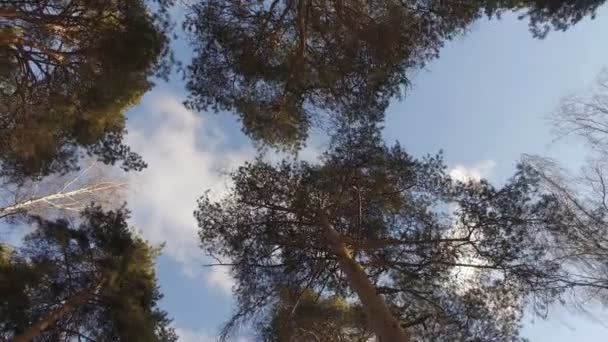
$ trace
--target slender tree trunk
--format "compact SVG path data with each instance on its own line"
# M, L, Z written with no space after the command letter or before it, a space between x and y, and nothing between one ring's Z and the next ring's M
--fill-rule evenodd
M100 281L96 286L79 292L69 298L59 307L53 310L45 316L28 328L22 333L14 337L13 342L28 342L39 336L50 326L51 326L68 314L87 302L94 294L100 290L104 282Z
M21 41L18 36L14 34L10 34L6 32L0 32L0 46L7 46L20 43Z
M324 236L337 258L338 264L341 270L345 274L350 287L357 293L367 317L370 327L377 337L380 342L410 342L410 336L406 331L402 329L398 321L394 318L382 296L378 294L374 286L361 266L357 261L353 259L337 231L331 225L328 220L327 216L324 211L319 211L319 223L324 232Z
M8 19L19 18L21 17L20 13L16 11L12 10L14 11L3 9L1 9L0 12L0 17Z
M6 207L0 207L0 218L26 212L33 207L40 205L44 205L56 209L69 210L69 207L57 202L63 200L69 200L73 201L80 196L111 190L123 185L119 183L113 184L113 183L88 185L75 190L66 192L62 191L56 193L21 201Z

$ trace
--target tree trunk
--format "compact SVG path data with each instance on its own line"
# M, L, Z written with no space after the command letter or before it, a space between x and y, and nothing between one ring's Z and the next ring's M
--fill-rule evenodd
M64 200L76 201L81 196L101 192L118 188L124 185L121 183L110 183L106 182L97 184L87 185L72 191L65 192L62 190L59 192L18 202L6 207L0 207L0 218L6 217L29 211L33 207L43 205L60 210L70 210L69 205L64 205L58 202Z
M328 220L327 216L324 211L319 211L319 223L323 230L324 236L333 252L337 257L338 264L341 270L345 274L350 287L357 293L367 317L368 323L380 342L406 342L410 341L410 337L408 333L402 329L398 321L394 318L382 296L376 292L376 289L359 263L351 257L350 253L346 247L339 234L331 225Z
M10 206L0 208L0 218L9 216L25 212L30 208L41 203L46 203L52 206L52 201L57 199L68 198L74 193L72 192L68 193L59 193L37 198L35 198L16 203Z
M50 326L51 326L61 319L67 314L75 310L79 307L87 302L103 285L103 280L96 285L96 286L79 292L69 298L59 307L53 310L45 316L28 328L22 333L14 337L13 342L28 342L39 336Z

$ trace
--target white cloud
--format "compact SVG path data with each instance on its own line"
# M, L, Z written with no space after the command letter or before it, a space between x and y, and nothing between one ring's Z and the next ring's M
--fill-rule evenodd
M218 341L218 336L214 334L210 334L206 332L198 330L193 330L181 328L177 327L179 328L175 328L177 334L180 342L207 342ZM246 342L250 340L242 336L238 337L235 337L234 342Z
M211 335L201 331L197 331L180 328L175 328L176 332L179 337L179 341L184 342L211 342L217 340L215 336Z
M230 290L232 282L227 272L214 268L203 270L204 253L198 246L197 223L193 216L197 199L208 189L212 197L218 197L227 189L229 182L222 172L232 169L254 154L250 147L228 151L219 148L226 138L217 127L203 117L186 109L178 98L168 93L158 91L144 102L144 111L141 115L146 115L146 120L155 124L131 127L126 142L145 159L149 167L140 173L133 173L134 190L129 202L133 212L134 223L152 243L166 243L164 252L183 266L184 273L192 277L204 276L208 286L221 288L223 293Z
M474 181L479 181L483 178L491 177L494 171L496 164L493 160L484 160L474 165L469 167L465 166L459 164L449 169L449 174L452 178L463 182Z
M234 280L229 273L229 267L214 267L210 269L206 279L208 285L213 288L217 288L226 292L230 295L232 287L234 284Z
M164 252L180 264L185 275L194 278L201 277L208 287L218 289L221 293L230 294L234 282L229 273L229 267L217 267L205 268L201 266L209 261L204 258L204 252L198 247L197 223L193 215L197 199L208 189L212 198L219 198L229 186L229 179L224 174L254 157L256 151L248 144L239 149L227 150L221 146L228 138L217 125L203 115L187 110L176 95L160 90L156 90L147 96L143 104L143 110L138 115L145 115L145 120L140 116L134 125L130 125L126 143L140 154L148 164L148 168L138 173L130 173L134 186L129 202L133 212L134 224L151 243L166 243ZM308 146L300 154L299 159L313 161L320 153L317 148ZM277 161L286 155L270 153L265 157L271 161Z

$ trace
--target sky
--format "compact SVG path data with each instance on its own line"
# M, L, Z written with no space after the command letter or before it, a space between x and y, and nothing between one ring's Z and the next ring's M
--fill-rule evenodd
M525 22L518 21L515 16L507 16L498 21L479 21L466 35L446 44L439 58L417 73L404 99L392 101L386 117L385 136L388 142L399 141L412 155L421 156L443 150L452 176L485 177L498 184L509 178L523 153L539 154L556 158L569 168L577 169L586 151L576 139L553 140L547 118L557 107L560 97L576 92L584 92L603 68L608 66L608 46L605 39L608 28L608 8L604 8L594 21L587 19L566 32L553 32L544 40L532 39ZM242 133L234 116L229 113L198 113L187 110L181 105L186 96L183 84L177 77L166 83L160 82L128 115L127 143L148 162L149 168L133 176L133 190L128 202L133 212L132 222L153 244L165 243L164 253L158 260L157 271L164 298L161 304L170 314L183 341L213 341L222 322L228 318L232 310L230 289L233 284L226 269L203 267L207 261L198 245L196 223L193 217L197 199L207 191L219 198L229 185L225 173L255 156L255 149ZM527 314L522 335L538 342L583 341L604 341L608 328L592 318L556 307L546 321ZM313 160L324 144L313 139L301 154L302 158ZM184 44L177 43L177 56L186 60L189 53ZM599 309L592 312L600 319L605 313ZM244 335L242 341L252 340Z

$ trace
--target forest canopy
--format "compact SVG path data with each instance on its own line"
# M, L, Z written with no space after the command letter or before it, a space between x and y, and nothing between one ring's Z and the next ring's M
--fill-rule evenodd
M182 90L184 113L165 113L168 120L146 120L146 129L172 124L173 114L206 115L207 111L232 113L259 153L229 173L226 188L218 195L203 191L194 211L201 255L231 275L234 310L217 337L232 340L245 327L250 338L265 341L525 341L522 331L524 314L546 318L550 309L562 305L583 309L608 303L606 171L608 112L607 81L600 82L591 97L568 97L552 119L558 134L582 137L593 151L580 176L569 177L553 159L526 154L506 181L496 184L482 177L463 179L451 176L441 153L416 156L398 143L388 143L382 131L388 105L407 96L417 73L441 55L445 44L477 28L476 23L509 15L519 18L535 40L566 30L597 13L606 0L250 0L22 0L0 4L0 341L176 341L181 331L166 311L155 265L164 245L147 241L158 224L172 238L193 241L194 227L185 227L183 198L195 198L190 191L208 172L188 178L174 165L141 178L123 171L142 171L148 163L126 143L128 114L158 82L170 81L169 88ZM193 154L158 128L158 143L145 151L161 155L149 161L161 169L177 154L192 168L209 160L195 155L200 151L193 120L184 120L175 130L194 130L186 137ZM315 161L301 161L298 154L315 131L324 133L326 142ZM143 205L133 184L144 178L161 199L153 206ZM431 127L415 127L431 139L442 133ZM133 220L125 203L127 196L138 212ZM194 260L191 247L178 262ZM203 310L215 310L216 301L204 302ZM137 133L146 146L150 130ZM238 142L238 131L225 136ZM178 187L166 176L181 180ZM175 59L185 53L189 60Z
M186 72L187 88L190 94L187 105L193 109L235 112L241 122L243 131L256 142L278 148L297 149L306 141L311 127L322 127L334 121L381 121L390 100L401 96L411 83L412 74L438 56L444 43L465 33L472 23L486 15L495 18L506 12L516 11L529 22L533 36L544 37L552 29L564 30L587 16L593 16L604 0L584 1L556 1L470 0L448 1L376 0L279 0L269 1L203 0L194 3L184 24L194 49L194 57Z
M152 76L167 74L169 65L168 35L171 24L163 11L152 12L143 0L111 1L99 1L27 0L7 3L0 10L1 27L0 57L3 61L0 71L0 166L2 175L17 178L37 177L75 169L83 153L93 155L108 164L121 163L124 169L141 170L146 164L121 141L126 131L125 112L137 103L146 91L152 88Z

